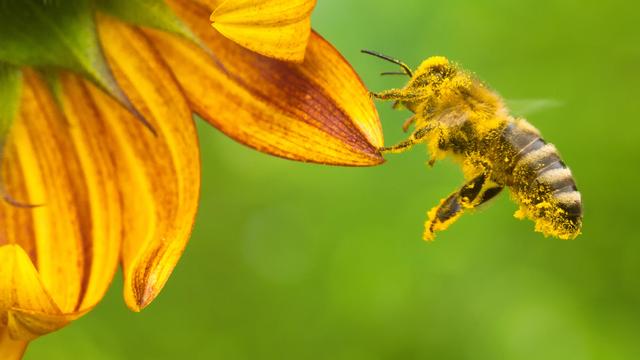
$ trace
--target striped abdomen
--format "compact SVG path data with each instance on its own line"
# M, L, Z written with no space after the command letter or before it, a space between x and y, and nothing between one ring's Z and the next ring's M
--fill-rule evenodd
M513 120L504 128L502 140L507 146L506 152L512 156L508 166L507 184L520 205L520 209L516 215L522 217L527 216L536 221L536 230L551 235L566 239L575 237L579 234L582 223L582 201L571 172L561 159L555 147L541 138L537 130L524 120Z

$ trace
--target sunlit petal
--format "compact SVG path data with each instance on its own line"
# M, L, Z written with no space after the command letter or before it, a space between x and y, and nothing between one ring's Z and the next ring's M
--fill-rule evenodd
M120 85L140 113L153 127L155 134L143 126L128 112L91 85L87 94L94 100L96 114L110 126L106 134L112 142L110 146L118 150L116 158L124 208L125 225L122 259L125 281L124 296L128 306L134 310L139 310L149 304L158 294L169 277L189 238L197 208L200 185L200 172L199 151L195 127L190 110L171 72L148 42L144 35L134 28L104 16L99 18L99 32L109 62Z
M304 59L305 51L311 31L310 20L311 13L317 0L227 0L215 9L210 18L214 28L228 38L245 47L260 54L282 60L300 62Z
M377 113L367 91L353 70L334 48L318 35L312 33L304 64L295 64L282 62L259 55L238 46L211 29L203 17L207 12L207 8L183 0L173 3L179 15L205 43L226 68L217 65L212 56L187 41L154 31L147 31L156 47L170 65L194 110L226 134L240 142L265 152L292 159L322 163L360 166L375 165L384 161L376 149L383 144L382 133Z

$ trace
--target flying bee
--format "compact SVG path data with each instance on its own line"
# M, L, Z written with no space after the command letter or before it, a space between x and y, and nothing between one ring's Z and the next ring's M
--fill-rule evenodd
M427 59L414 71L401 61L369 50L363 52L400 65L402 72L388 72L383 74L402 74L411 78L404 88L372 93L373 97L383 100L394 100L394 108L405 108L414 113L403 125L405 132L412 124L415 128L408 139L393 146L382 148L382 153L400 153L419 143L426 143L431 157L429 165L449 155L460 163L467 182L429 211L423 236L425 240L432 240L436 232L445 229L458 219L465 210L473 209L495 197L507 186L510 190L512 197L519 206L514 216L521 219L527 217L534 221L536 231L563 239L572 239L580 234L582 223L582 201L571 172L561 159L555 146L542 139L538 130L525 120L511 116L501 97L472 75L444 57L436 56Z

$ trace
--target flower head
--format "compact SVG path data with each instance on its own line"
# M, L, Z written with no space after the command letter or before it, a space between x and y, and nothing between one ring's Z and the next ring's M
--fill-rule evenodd
M28 0L0 6L0 159L0 191L4 199L0 204L0 358L19 357L29 340L60 328L89 311L103 298L119 263L123 269L125 303L137 312L154 300L168 279L187 242L198 206L200 167L198 141L192 113L196 113L235 140L269 154L302 161L339 165L366 166L383 162L377 150L382 144L382 134L375 109L356 73L330 44L309 29L309 16L314 1L226 1L214 12L217 4L190 0L153 1L97 0L70 0L62 3ZM210 26L211 12L216 30Z

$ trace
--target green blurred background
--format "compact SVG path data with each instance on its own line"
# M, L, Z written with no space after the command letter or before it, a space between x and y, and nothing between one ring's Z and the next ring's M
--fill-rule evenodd
M389 156L387 164L373 168L341 168L297 163L263 155L238 144L200 123L204 170L202 203L193 238L162 295L141 314L130 313L123 304L119 277L98 309L66 328L33 343L25 359L501 359L640 359L640 314L639 157L640 33L638 26L639 5L629 1L528 1L320 0L313 17L313 26L345 55L373 91L402 85L405 78L380 78L378 72L395 70L392 65L358 53L361 48L374 49L398 57L415 67L425 57L441 53L471 69L508 99L550 99L560 106L528 114L528 118L557 146L574 173L585 204L584 234L573 242L546 238L533 231L533 222L514 220L515 205L505 193L480 211L463 218L429 245L420 239L426 211L463 182L459 168L447 160L428 169L425 149L421 146L402 156ZM399 125L409 114L390 110L390 104L378 104L388 145L404 138Z

